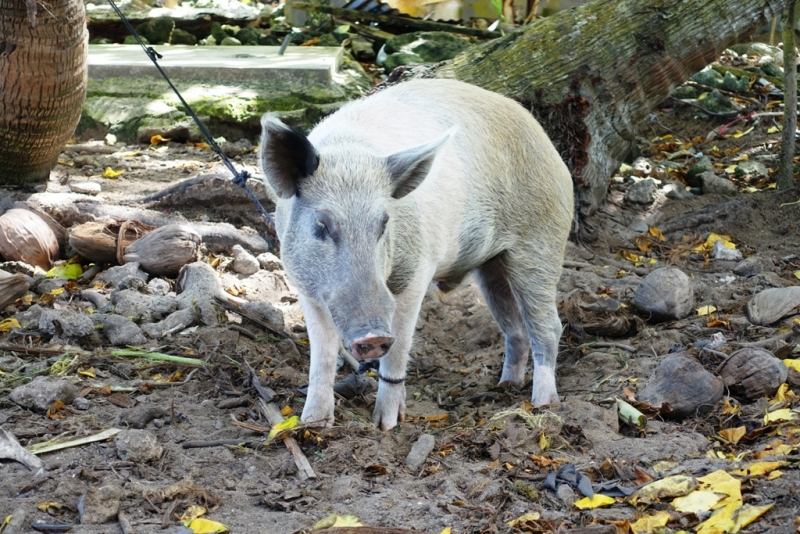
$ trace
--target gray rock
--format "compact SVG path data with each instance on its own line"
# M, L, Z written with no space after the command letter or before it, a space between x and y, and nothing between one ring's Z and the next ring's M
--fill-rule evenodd
M739 276L743 276L748 277L756 275L762 272L771 272L775 268L771 259L757 256L752 256L737 263L733 269L733 273Z
M248 302L243 305L244 310L254 314L267 322L272 327L280 330L284 330L284 319L283 312L267 302L259 301L255 302Z
M265 252L260 254L256 257L262 269L270 271L282 270L282 263L280 259L275 255L269 252Z
M147 341L139 326L127 317L121 315L113 314L108 316L103 324L103 332L109 340L110 343L115 346L142 345Z
M638 204L650 204L655 201L658 193L658 186L655 180L648 178L633 184L628 190L625 195L625 200L628 202Z
M75 409L83 411L88 410L91 405L91 401L85 397L77 397L73 400L72 405Z
M800 286L790 286L792 287L776 288L767 289L756 294L746 306L746 310L748 318L753 324L762 325L769 325L776 322L782 318L800 312Z
M154 434L146 430L129 429L122 432L115 437L114 441L117 448L117 454L119 458L125 461L130 461L138 463L145 463L159 459L163 451L163 449Z
M142 329L143 333L152 339L160 339L167 335L179 332L197 323L197 315L193 307L189 307L174 312L161 321L156 323L152 323L143 325Z
M119 286L119 283L130 276L135 276L147 282L149 275L140 268L140 264L137 262L131 262L121 266L112 267L103 272L99 276L103 281L114 286Z
M170 296L154 296L143 294L133 290L126 289L112 294L111 299L117 313L126 317L139 319L144 322L152 322L160 320L169 314L175 311L177 307L177 298Z
M83 496L79 500L78 507L81 524L101 524L116 521L119 511L121 497L123 496L123 491L121 485L111 482L99 487L90 487Z
M750 179L757 179L768 178L769 174L768 170L765 165L757 161L746 161L738 164L734 173L738 177L750 177Z
M232 263L232 267L235 272L245 275L250 275L256 273L260 268L259 261L251 254L240 245L233 245L232 250L234 260Z
M100 309L109 304L109 299L103 294L96 290L90 289L85 289L80 292L79 295L82 299L87 301L91 303L96 309Z
M15 317L23 328L38 328L39 321L42 314L45 310L39 304L35 304L26 310L16 314Z
M417 472L424 464L428 455L433 449L435 445L435 438L429 434L422 434L413 445L406 458L406 465L412 473Z
M691 283L687 275L677 268L666 267L657 269L646 276L635 290L634 299L634 305L642 313L649 316L649 319L656 322L673 320L682 318L689 314L693 306L694 301Z
M47 334L62 336L68 338L80 338L89 336L94 333L94 325L91 319L88 315L77 312L67 309L59 310L44 310L41 314L38 325L39 330Z
M387 40L384 50L388 55L383 65L386 71L389 72L398 66L403 65L430 62L437 62L451 59L461 51L470 46L470 40L447 32L414 32L400 35Z
M9 393L9 399L19 405L29 409L41 412L46 412L52 405L57 400L69 405L75 398L78 392L77 388L72 384L65 380L49 377L41 376L37 376L30 382L16 388Z
M46 278L40 280L35 286L31 288L38 294L45 294L49 293L54 290L64 287L68 282L68 280L64 278Z
M220 46L240 46L242 45L241 41L240 41L234 37L233 37L227 36L229 37L225 37L220 43Z
M716 241L712 249L711 254L712 259L717 260L732 260L737 261L743 258L740 250L727 247L722 241Z
M167 414L165 409L156 405L140 405L133 408L125 410L118 416L117 426L135 429L142 429L146 427L148 423Z
M25 363L25 361L15 356L9 354L4 356L0 356L0 371L8 373L11 373L15 371Z
M706 172L699 175L702 190L704 194L712 194L735 195L739 192L735 184L726 178L718 176L710 172Z
M577 499L577 497L573 489L567 484L559 484L556 493L558 497L564 504L567 509L571 507Z
M194 307L200 309L200 318L203 324L212 326L217 324L216 311L214 304L215 297L226 298L219 276L210 266L203 262L195 262L184 266L181 270L177 279L178 294L177 299L179 309Z
M81 181L77 182L70 182L69 185L70 190L75 193L90 195L94 196L98 194L102 191L101 185L99 183L92 181Z
M155 278L148 282L147 287L148 292L153 295L161 296L165 296L169 294L171 290L170 284L165 280L161 278Z
M355 59L361 62L374 62L376 55L373 48L373 43L369 40L359 35L350 36L350 47Z
M679 200L691 198L694 196L691 192L687 190L685 185L681 182L673 180L667 180L663 186L663 190L668 199Z

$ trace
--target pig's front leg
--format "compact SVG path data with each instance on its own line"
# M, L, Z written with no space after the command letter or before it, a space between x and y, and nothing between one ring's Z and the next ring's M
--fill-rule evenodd
M392 333L396 339L386 356L380 358L378 390L372 419L375 426L385 431L394 428L398 422L404 420L406 407L405 400L405 382L400 380L405 379L408 355L412 344L415 327L422 301L428 284L419 282L416 289L413 284L403 293L397 297L395 311L392 323Z
M335 377L338 350L340 343L340 336L327 309L312 299L299 294L299 301L305 317L310 346L310 363L308 392L301 418L303 422L321 424L328 427L333 425L334 419L334 393L333 388Z

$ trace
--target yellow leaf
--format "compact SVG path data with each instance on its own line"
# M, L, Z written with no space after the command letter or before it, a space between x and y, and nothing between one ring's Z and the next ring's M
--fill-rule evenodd
M782 443L778 440L777 440L762 450L754 453L753 458L758 459L774 456L785 456L791 454L795 447L788 444Z
M102 175L105 178L112 179L116 179L126 171L123 170L114 171L111 167L106 167Z
M280 434L290 431L296 427L300 423L300 419L297 415L290 417L279 423L273 426L268 436L267 440L270 441L271 440Z
M664 510L660 510L651 515L647 515L643 516L630 525L632 531L636 534L649 534L658 528L665 527L670 518L670 513Z
M292 414L294 410L289 406L287 405L282 408L281 407L280 413L285 417L286 417Z
M725 401L722 411L723 415L733 415L737 413L740 409L740 405L734 405L729 401L732 400L728 397Z
M192 530L194 534L215 534L228 532L228 528L224 524L204 518L196 518L187 526Z
M449 527L445 527L440 533L441 534L451 534L452 530L452 527L448 526Z
M539 437L538 442L538 444L541 450L544 451L548 449L552 441L548 438L544 432L542 432Z
M54 267L48 271L45 276L48 278L64 278L68 280L75 280L84 272L80 264L74 263L69 263L67 264L61 265Z
M712 510L717 503L727 495L711 491L700 490L696 490L683 497L676 498L672 501L672 505L677 511L694 513L708 511Z
M790 394L789 385L785 382L780 385L775 395L769 402L772 405L785 401L789 392ZM791 392L791 396L793 396L793 392Z
M796 278L800 279L800 270L796 270L798 271L794 271L793 274Z
M742 504L741 500L731 502L722 508L718 509L708 520L698 525L697 530L698 534L710 534L731 533L735 532L736 524L735 518Z
M786 421L790 421L795 418L795 414L792 410L788 408L784 408L767 413L764 418L764 426L768 425L771 423Z
M633 504L642 501L646 503L656 502L660 499L683 496L694 490L699 483L693 477L682 475L673 475L658 480L644 486L634 492L628 500Z
M182 515L180 519L181 523L187 526L193 521L198 518L206 514L207 510L203 507L199 505L190 505Z
M79 375L94 378L96 378L96 373L94 368L90 367L89 369L80 369L77 371Z
M611 505L617 501L612 497L611 497L597 493L592 498L586 497L574 503L575 507L579 509L592 509Z
M740 426L740 427L725 429L719 431L718 434L727 441L733 444L737 444L742 437L747 433L746 426Z
M750 186L743 188L741 191L745 193L755 193L759 191L759 189L755 187L751 186Z
M44 502L42 503L41 503L36 506L39 510L43 512L47 512L50 507L58 509L61 507L57 502Z
M777 189L777 184L778 183L774 182L767 185L766 189Z
M699 316L704 316L708 315L713 312L718 311L716 307L712 305L706 305L708 306L703 306L699 308L696 310Z
M754 463L742 469L730 472L732 475L743 476L762 476L771 472L786 464L784 463L786 462L775 461L771 462L760 462Z
M768 134L773 134L778 132L781 131L781 128L777 126L771 126L767 131Z
M731 242L731 236L727 235L717 234L712 232L709 235L705 243L708 248L709 249L713 248L715 241L720 241L728 248L733 249L737 248L735 244Z
M781 477L784 475L784 471L776 470L771 472L767 475L766 480L773 480Z
M787 367L796 371L800 371L800 360L794 359L782 359L783 362Z
M329 528L352 527L362 527L363 525L356 516L348 515L341 515L334 513L319 521L312 526L310 530L312 531L321 530Z
M9 332L13 328L21 328L21 326L17 319L13 318L8 318L0 322L0 332Z
M746 154L741 154L731 159L731 161L739 162L744 161L749 161L749 156Z
M56 296L61 294L65 292L65 289L63 288L55 288L50 291L49 294L52 295Z
M737 166L735 165L731 165L725 168L725 173L730 174L736 173L735 172Z
M733 138L740 138L752 132L754 128L752 125L751 127L746 130L742 131L738 131L738 130L733 134L732 135Z
M650 235L656 238L660 241L665 241L665 239L661 230L656 227L651 226L647 229L650 234Z
M171 141L171 138L165 138L158 134L150 137L150 144L151 146L155 146L159 144Z
M517 518L507 522L507 525L513 528L517 528L523 525L528 522L537 521L540 519L540 512L534 512L532 513L527 513L522 515Z
M747 526L769 510L775 503L759 506L747 505L741 508L739 511L736 522L735 529L737 531Z

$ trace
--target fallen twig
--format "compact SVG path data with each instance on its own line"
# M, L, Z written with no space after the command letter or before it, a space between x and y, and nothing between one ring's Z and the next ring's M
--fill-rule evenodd
M202 448L223 446L232 445L232 446L245 445L249 447L254 447L262 443L257 441L238 439L221 439L223 440L199 441L187 441L182 444L182 448L186 449L193 448Z
M568 260L564 260L562 264L564 268L588 268L592 269L596 267L594 265L584 262Z
M632 346L620 343L612 342L591 342L579 346L579 348L617 348L632 353L636 353L637 349Z
M294 438L286 434L283 438L284 443L293 456L297 467L301 481L310 478L316 478L316 475L307 459ZM273 425L279 424L285 419L275 404L270 402L266 402L262 399L258 399L259 406L267 419Z
M795 332L792 331L776 336L764 340L753 342L747 342L731 343L741 347L754 347L761 348L770 347L774 343L785 340L789 339L795 335Z
M131 349L120 349L111 351L111 356L126 357L130 357L143 358L158 361L162 361L186 365L205 366L205 362L202 360L154 352L150 352L145 350Z

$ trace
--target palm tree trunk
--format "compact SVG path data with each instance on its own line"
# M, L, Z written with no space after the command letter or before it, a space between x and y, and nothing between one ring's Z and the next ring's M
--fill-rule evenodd
M86 91L88 40L83 0L26 0L0 0L0 185L16 185L45 180L56 163L58 155L78 124Z

